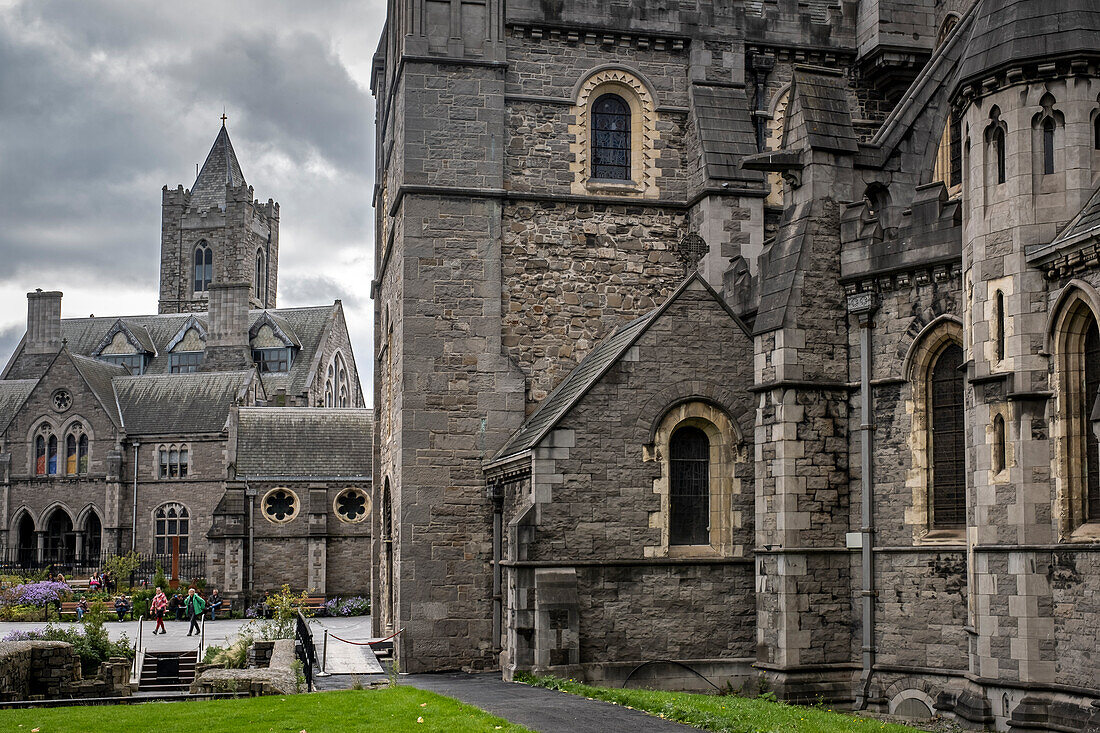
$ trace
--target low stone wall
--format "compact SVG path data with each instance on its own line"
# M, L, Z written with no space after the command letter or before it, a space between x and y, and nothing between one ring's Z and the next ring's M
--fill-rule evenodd
M294 668L295 654L295 640L285 639L275 641L271 650L268 666L242 669L229 669L219 668L207 669L197 676L190 689L192 694L204 694L228 692L244 692L253 695L292 694L296 692L298 687ZM255 651L250 648L249 657L255 659L265 656L264 650Z
M131 695L129 676L131 661L124 658L112 658L102 665L95 678L82 678L80 658L70 643L50 641L19 641L15 642L0 642L0 702L65 698L111 697Z

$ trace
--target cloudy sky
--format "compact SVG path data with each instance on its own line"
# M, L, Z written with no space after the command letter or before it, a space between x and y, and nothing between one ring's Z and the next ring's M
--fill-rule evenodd
M157 312L161 187L190 186L218 131L224 106L230 135L247 181L262 201L272 197L281 204L279 306L314 305L343 299L364 387L370 391L371 331L373 101L369 94L370 64L384 20L385 0L285 0L169 3L132 0L0 0L0 283L0 364L5 363L26 328L26 292L35 288L63 290L63 316L146 314Z

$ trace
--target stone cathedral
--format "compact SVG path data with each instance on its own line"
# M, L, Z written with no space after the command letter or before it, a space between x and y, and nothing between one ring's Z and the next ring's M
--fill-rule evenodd
M157 315L62 317L62 292L39 290L28 294L28 330L0 376L0 562L6 570L50 567L72 578L101 570L108 556L135 551L143 556L139 576L150 580L158 563L170 578L185 583L202 577L238 608L285 584L325 595L357 595L370 589L368 572L372 412L365 408L341 301L313 307L277 308L280 206L272 200L261 203L245 180L224 122L191 189L163 187L159 303Z
M551 673L605 683L688 687L700 682L685 666L720 686L773 689L781 697L1003 730L1062 731L1100 728L1100 104L1100 6L1090 0L392 0L374 66L377 150L375 303L374 618L378 635L395 633L402 672L464 668Z

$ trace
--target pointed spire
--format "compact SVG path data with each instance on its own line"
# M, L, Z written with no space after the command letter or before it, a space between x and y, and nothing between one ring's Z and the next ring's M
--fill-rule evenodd
M226 205L226 186L231 185L235 187L245 185L245 180L228 134L223 113L221 129L201 169L191 190L191 208L210 210L215 207L224 209Z

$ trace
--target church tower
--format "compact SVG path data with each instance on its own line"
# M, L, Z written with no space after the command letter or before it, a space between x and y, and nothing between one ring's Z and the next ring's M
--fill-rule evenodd
M264 204L255 199L253 189L246 183L226 128L224 115L222 126L192 188L188 191L181 184L173 191L164 186L162 196L162 228L159 313L201 312L207 310L210 286L214 282L251 282L249 302L251 308L275 308L277 295L279 204L270 199Z

